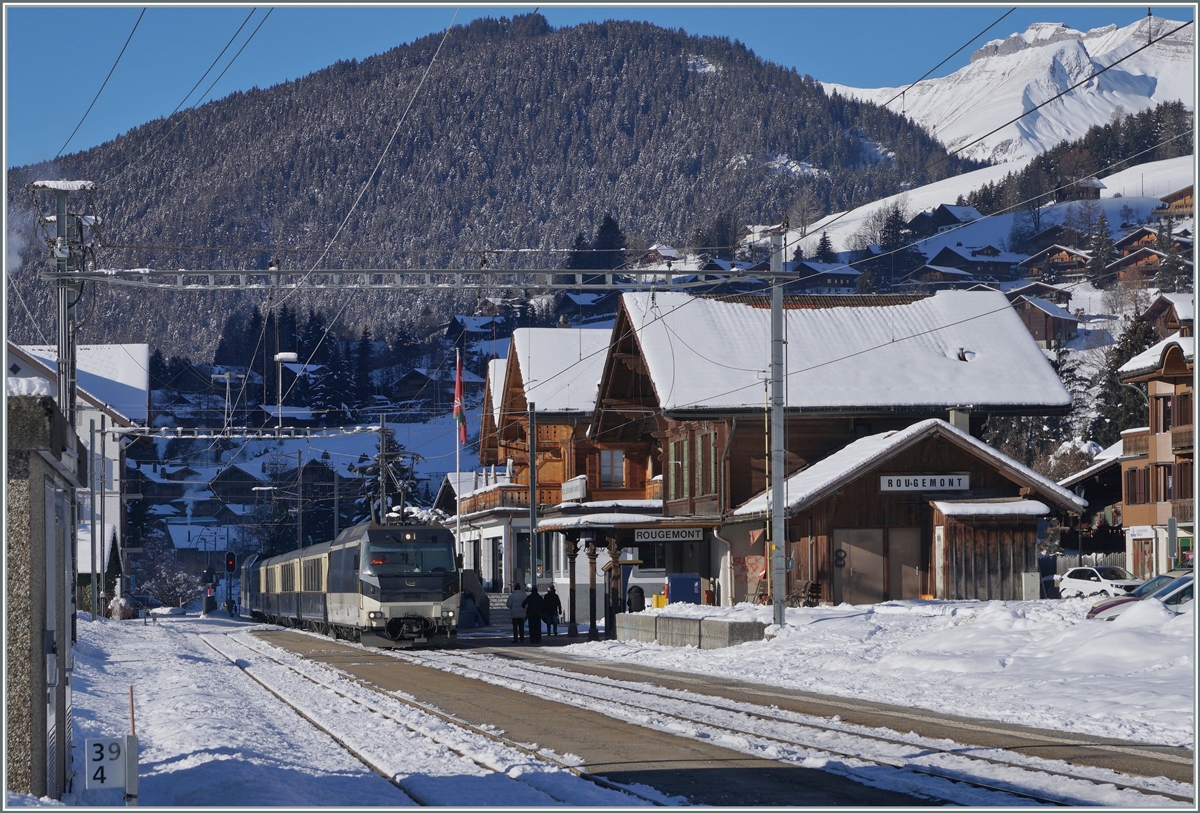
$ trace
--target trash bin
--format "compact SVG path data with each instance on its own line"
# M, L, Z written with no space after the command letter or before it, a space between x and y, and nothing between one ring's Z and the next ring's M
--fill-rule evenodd
M701 579L699 573L681 573L679 574L668 574L667 579L667 595L671 603L686 603L701 604Z
M627 611L631 613L636 613L644 611L646 607L645 594L643 588L637 585L633 585L628 588L627 595Z
M206 615L216 611L217 607L217 602L216 597L211 594L204 596L203 602L202 615Z

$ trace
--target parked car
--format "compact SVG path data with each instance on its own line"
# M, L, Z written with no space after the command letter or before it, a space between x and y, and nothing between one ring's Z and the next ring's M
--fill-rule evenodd
M1123 568L1112 566L1089 566L1072 568L1058 580L1058 588L1062 598L1089 596L1103 596L1108 597L1128 595L1132 590L1141 585L1142 581L1134 578L1132 574Z
M140 611L145 610L147 611L164 606L163 603L151 596L143 595L127 594L127 599L131 608L136 611Z
M1192 570L1188 568L1176 568L1165 574L1161 574L1146 581L1126 595L1115 597L1105 598L1095 603L1090 610L1087 617L1091 618L1098 612L1108 607L1149 596L1181 576L1191 574Z
M1101 603L1091 609L1086 616L1090 619L1112 620L1139 601L1148 600L1161 601L1165 607L1177 613L1193 598L1193 575L1189 573L1175 578L1152 594L1138 598L1128 596Z

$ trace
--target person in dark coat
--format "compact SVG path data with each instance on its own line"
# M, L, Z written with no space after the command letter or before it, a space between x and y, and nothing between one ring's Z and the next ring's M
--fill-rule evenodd
M529 637L530 643L540 643L542 618L544 611L544 602L542 596L538 592L536 583L531 586L531 591L521 604L526 609L529 626Z
M547 593L543 600L544 612L544 617L547 628L547 633L551 635L557 635L558 629L559 618L562 612L562 606L554 584L551 584L548 588Z
M524 603L527 597L522 585L514 584L507 600L507 606L511 613L513 633L513 643L524 642L525 614Z

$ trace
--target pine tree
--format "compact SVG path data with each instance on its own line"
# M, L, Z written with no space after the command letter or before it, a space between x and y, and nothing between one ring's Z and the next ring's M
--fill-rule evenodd
M1117 343L1109 347L1103 375L1095 403L1097 413L1091 423L1089 432L1091 439L1106 447L1120 439L1120 433L1126 429L1144 425L1147 419L1147 407L1146 396L1133 392L1134 388L1124 385L1117 373L1121 366L1155 342L1158 338L1151 324L1135 314L1131 323L1121 335Z
M592 267L591 263L593 262L590 251L590 245L584 233L580 231L575 237L573 245L564 262L562 267L565 269L587 269Z
M369 405L374 388L372 382L372 354L371 334L369 328L363 328L355 348L353 368L353 407L360 409Z
M814 254L815 259L819 262L829 264L836 263L838 258L832 247L832 243L827 231L823 231Z
M626 261L625 252L627 245L627 239L616 220L609 212L604 217L597 230L591 246L593 253L594 263L593 267L599 269L615 269L623 265Z
M1089 280L1095 288L1102 289L1109 281L1106 277L1106 267L1114 261L1114 251L1111 230L1106 216L1102 210L1095 224L1092 239L1089 244L1090 258L1086 265L1086 273Z

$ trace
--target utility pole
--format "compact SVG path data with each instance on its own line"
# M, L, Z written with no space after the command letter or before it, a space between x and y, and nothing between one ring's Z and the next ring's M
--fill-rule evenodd
M775 624L782 626L785 621L785 603L786 583L785 568L786 528L786 509L784 491L785 465L784 431L784 401L783 270L783 229L778 229L771 234L771 254L770 263L772 279L771 310L771 451L770 471L771 479L771 520L772 524L771 585Z
M302 450L297 450L297 460L298 464L297 469L297 550L303 548L302 522L303 510L303 463L302 458L303 454Z
M385 469L387 465L387 443L384 413L380 412L379 446L378 463L379 468L378 475L379 479L378 490L378 521L382 525L386 516L386 476Z
M99 601L97 591L97 554L100 547L96 532L97 510L96 468L97 464L96 433L95 419L90 422L89 469L89 482L91 494L90 507L90 539L91 555L90 576L91 598L91 621L95 621L98 614Z
M535 402L528 402L528 422L529 484L530 563L530 572L531 588L536 586L536 565L537 489L537 471L536 448L537 440Z

